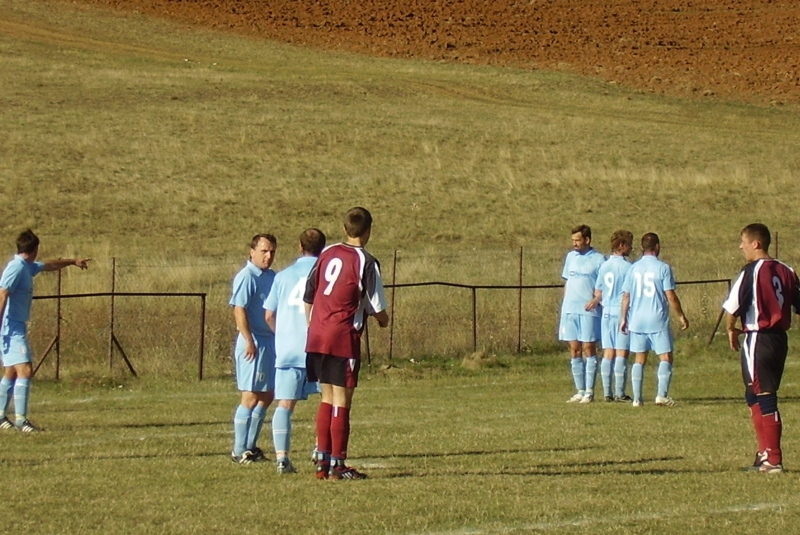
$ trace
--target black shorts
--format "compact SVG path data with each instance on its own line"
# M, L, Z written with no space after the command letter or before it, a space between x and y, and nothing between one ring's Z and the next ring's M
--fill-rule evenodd
M354 388L357 386L359 373L361 364L360 359L341 357L331 355L316 353L307 353L306 362L306 366L307 378L309 382L317 382L347 388Z
M776 394L782 378L788 351L788 339L786 331L753 331L745 334L741 352L742 373L745 386L755 394L770 393Z

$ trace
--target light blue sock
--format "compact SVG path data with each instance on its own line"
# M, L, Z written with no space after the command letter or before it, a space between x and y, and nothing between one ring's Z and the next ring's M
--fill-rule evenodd
M292 411L284 407L279 406L275 410L272 421L272 429L275 452L280 451L289 452L291 439L291 419Z
M252 451L256 448L260 434L265 418L267 410L266 406L259 404L257 404L252 411L248 431L246 446L247 450Z
M14 387L14 381L4 377L0 381L0 412L0 418L6 417L12 396L12 391Z
M585 390L585 365L584 361L582 357L571 358L571 368L574 382L576 389L578 393L583 394Z
M252 410L247 408L240 404L235 411L234 420L234 442L233 453L238 456L241 456L246 450L247 439Z
M597 356L591 356L586 358L586 363L585 370L586 376L585 393L593 393L596 380L597 370Z
M612 385L613 375L613 371L612 360L610 359L603 358L601 362L601 378L603 386L604 392L604 397L613 397Z
M672 363L665 361L660 361L657 372L658 386L657 395L664 398L668 397L668 393L672 375Z
M621 357L616 357L614 361L615 396L620 397L624 395L627 376L627 358Z
M634 401L638 401L641 402L643 398L643 379L644 365L639 363L634 363L631 368L631 378Z
M16 424L21 425L27 418L27 410L29 397L30 383L30 379L26 379L17 377L14 386L14 400L16 419Z

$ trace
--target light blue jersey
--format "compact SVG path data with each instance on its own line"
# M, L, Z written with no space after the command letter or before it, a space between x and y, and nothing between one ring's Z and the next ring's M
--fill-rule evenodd
M276 273L271 269L263 271L256 266L249 260L246 265L235 277L233 283L233 292L229 305L238 306L245 309L251 333L255 335L273 338L273 334L266 322L263 306L272 286Z
M597 279L595 289L602 292L602 299L601 303L604 316L619 316L621 307L624 280L632 264L626 260L625 257L618 255L611 255L602 265L599 270Z
M665 292L676 289L671 267L653 255L646 255L632 265L624 283L623 291L630 294L630 303L628 315L628 330L633 333L655 333L669 329L669 305Z
M600 266L605 262L605 257L591 247L586 253L582 254L576 251L571 251L566 257L562 274L562 278L566 281L561 314L577 314L600 317L600 308L589 311L585 311L586 304L593 299L595 286Z
M280 368L293 367L305 368L306 356L306 344L308 328L303 297L305 290L307 277L316 261L316 257L303 256L297 259L295 263L281 271L276 276L270 292L263 308L275 313L276 329L275 333L276 367Z
M26 331L23 324L29 320L33 294L33 277L42 271L44 264L40 262L30 262L16 254L4 270L0 279L0 286L8 291L8 296L2 324L2 334L9 334L9 327L16 330Z

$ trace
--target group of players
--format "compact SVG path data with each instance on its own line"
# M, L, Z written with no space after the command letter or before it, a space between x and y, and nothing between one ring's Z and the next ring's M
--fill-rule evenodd
M569 343L571 369L576 392L567 402L572 403L591 403L594 399L594 390L598 368L598 341L602 344L603 358L599 366L605 401L631 401L634 407L643 406L643 375L648 351L654 351L659 359L656 405L672 407L675 403L668 393L671 380L674 347L669 320L669 307L678 315L682 330L688 328L689 324L675 290L675 282L671 267L659 259L661 241L655 233L647 233L642 238L642 258L632 265L627 259L633 248L633 234L621 229L611 236L611 254L608 260L591 246L592 234L589 226L581 225L572 230L572 251L566 256L562 276L565 282L558 339ZM631 368L632 398L625 393L628 352L634 353L635 361Z
M234 278L231 304L238 332L234 355L237 385L242 395L234 416L234 445L230 456L234 463L247 464L268 460L257 444L268 406L276 399L277 405L271 422L278 474L297 472L289 457L291 437L291 415L297 401L319 390L321 398L316 418L316 445L314 455L317 479L361 480L368 476L346 464L350 427L350 410L360 368L360 337L367 314L375 317L380 327L387 327L389 320L378 261L364 249L371 236L372 216L365 208L354 207L344 215L345 242L326 247L326 238L320 230L312 228L302 232L299 241L300 256L294 264L277 274L271 269L277 245L275 236L260 233L252 238L248 263Z
M360 368L360 337L368 314L383 328L389 323L379 262L364 249L371 236L372 216L365 208L355 207L344 214L345 241L328 247L323 232L312 228L300 234L298 260L277 274L271 269L278 241L272 234L254 235L245 267L234 277L231 304L238 333L235 349L236 381L242 397L234 415L234 442L231 458L238 465L268 461L257 443L269 404L278 399L271 425L278 473L296 473L290 458L291 418L296 403L314 391L322 394L316 417L316 478L350 480L368 477L346 464L350 427L350 410ZM642 258L631 264L627 259L633 248L633 233L621 229L611 236L611 256L607 259L591 247L591 229L583 224L571 230L573 250L566 256L562 275L566 282L558 337L569 344L572 375L576 390L569 403L592 403L598 367L598 341L602 342L603 358L600 367L605 401L621 401L643 406L643 372L649 350L659 355L656 406L674 406L669 393L674 349L669 320L670 307L685 330L689 325L676 293L671 267L659 259L660 239L652 232L641 236ZM757 222L742 228L740 246L746 262L723 305L730 349L740 352L745 394L758 444L755 460L747 469L764 473L783 472L781 443L782 425L777 396L787 356L792 311L800 312L800 283L793 268L769 256L770 230ZM31 433L42 430L26 416L33 367L26 329L33 297L33 278L42 271L55 271L73 265L86 270L90 259L81 258L38 261L39 239L29 228L16 238L17 253L0 275L0 305L3 376L0 380L0 429ZM628 354L636 356L631 369L632 399L625 394ZM14 421L7 412L13 399Z
M659 358L655 404L659 406L675 406L675 401L669 396L674 348L669 319L670 308L678 317L681 329L687 329L689 324L675 290L675 280L670 266L659 259L660 239L654 232L641 237L642 258L631 264L627 259L633 248L633 234L625 230L616 231L611 238L612 255L607 259L591 246L591 229L584 224L572 229L572 250L566 257L562 274L565 284L558 338L569 343L571 369L576 392L567 403L589 403L593 402L598 362L598 340L603 346L603 359L599 366L605 401L631 401L634 408L643 406L643 374L648 352L652 350ZM791 325L792 311L800 314L800 283L793 269L769 255L771 236L767 226L755 222L742 228L740 246L746 262L723 305L727 318L726 324L730 349L740 352L746 402L749 406L758 446L754 462L746 470L778 474L784 470L781 443L782 425L777 396L788 352L787 331ZM625 394L627 359L631 352L635 357L631 370L632 398Z

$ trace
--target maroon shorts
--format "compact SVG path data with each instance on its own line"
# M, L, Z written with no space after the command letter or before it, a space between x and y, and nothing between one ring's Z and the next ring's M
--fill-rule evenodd
M325 354L315 353L307 353L306 363L307 379L310 382L317 382L347 388L356 388L358 381L358 377L361 363L359 359L340 357Z

